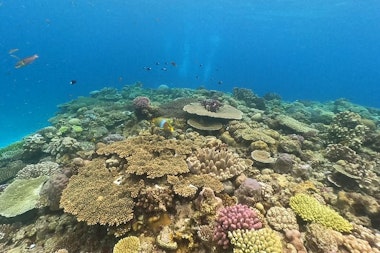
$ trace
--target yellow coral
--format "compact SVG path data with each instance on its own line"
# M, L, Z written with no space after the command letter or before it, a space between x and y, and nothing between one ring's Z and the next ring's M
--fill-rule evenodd
M311 221L325 226L341 232L348 232L352 230L352 225L335 211L327 206L325 206L318 202L318 200L306 194L300 193L290 198L290 205L294 212L298 214L303 220L307 221Z
M129 236L118 241L118 243L114 246L113 251L113 253L139 253L140 251L140 241L138 237L134 236Z
M233 253L257 253L261 252L272 253L282 253L282 245L280 236L274 231L268 228L264 228L259 230L240 230L240 229L230 232L228 232L228 236L233 247Z

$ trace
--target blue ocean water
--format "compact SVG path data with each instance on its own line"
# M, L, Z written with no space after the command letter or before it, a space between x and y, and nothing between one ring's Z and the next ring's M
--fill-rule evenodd
M261 96L268 92L279 93L284 100L314 100L323 101L344 98L366 106L380 107L380 42L380 4L378 0L359 1L353 0L311 0L305 1L269 0L251 1L233 0L185 1L165 0L159 1L151 0L127 1L117 0L101 1L14 0L0 2L0 84L1 88L0 113L0 148L50 124L46 121L55 114L57 105L106 86L119 88L140 80L147 87L156 87L163 84L173 87L205 88L231 91L234 86L249 88ZM38 53L39 58L29 65L18 69L13 68L18 60ZM77 80L76 85L70 85L71 80Z

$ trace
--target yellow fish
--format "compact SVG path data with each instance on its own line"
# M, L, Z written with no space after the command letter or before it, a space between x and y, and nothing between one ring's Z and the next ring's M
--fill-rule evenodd
M174 131L174 129L172 125L171 126L172 119L165 118L159 117L152 119L152 123L158 127L162 128L165 132L170 132L170 133Z

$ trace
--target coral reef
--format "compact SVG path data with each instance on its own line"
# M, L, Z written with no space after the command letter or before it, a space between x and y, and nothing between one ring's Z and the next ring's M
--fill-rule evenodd
M344 100L323 103L310 101L284 102L276 95L271 94L261 97L246 89L234 88L234 95L202 88L196 90L171 87L163 84L157 89L145 88L138 82L120 89L108 88L92 92L90 97L80 97L59 106L59 112L49 120L52 125L33 133L22 141L0 150L0 202L0 252L113 252L170 252L193 253L220 252L369 252L380 253L380 236L378 232L380 216L379 140L380 110L356 105ZM174 130L167 134L157 125L157 117L171 120Z
M335 211L327 206L325 206L318 202L318 200L306 194L300 193L290 198L290 205L294 212L300 216L303 220L317 223L341 232L349 232L353 229L352 225Z

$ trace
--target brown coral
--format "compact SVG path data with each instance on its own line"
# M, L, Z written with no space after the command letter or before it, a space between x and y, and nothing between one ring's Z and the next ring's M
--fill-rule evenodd
M190 175L178 177L169 175L167 178L168 183L172 184L175 193L183 197L191 197L195 195L198 189L203 187L207 187L211 188L214 192L218 193L223 190L223 185L218 179L213 176L208 174L202 175Z
M110 156L114 154L121 158L125 159L127 164L126 172L132 174L141 175L146 174L148 178L154 178L161 177L165 175L176 175L182 173L188 172L188 168L185 161L186 155L190 154L192 150L191 148L193 144L186 141L168 140L156 135L143 135L137 137L131 138L124 141L116 142L109 145L102 146L96 151L100 155L105 155Z
M226 149L209 148L198 149L197 153L191 156L187 159L188 165L192 173L199 174L210 174L216 176L219 180L223 181L227 179L231 178L242 173L251 166L253 162L251 160L247 159L240 158L237 154L231 152Z
M70 180L67 188L63 191L60 203L61 208L64 208L64 211L75 215L79 221L85 221L90 225L97 224L97 223L105 225L119 225L130 221L133 217L133 212L134 204L133 200L130 196L130 192L127 187L122 187L114 183L114 178L111 173L107 170L103 159L95 159L80 170L78 175L74 175Z

